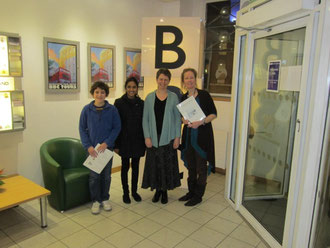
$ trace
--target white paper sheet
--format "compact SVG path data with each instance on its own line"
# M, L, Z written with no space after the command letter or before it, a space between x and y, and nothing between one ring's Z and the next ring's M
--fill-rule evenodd
M105 149L104 152L98 152L98 156L95 158L91 157L93 156L88 156L88 157L83 164L85 166L90 169L99 174L101 173L103 169L113 156L113 152L107 149ZM97 144L95 148L95 151L97 151L97 149L100 145L101 144Z
M190 122L200 121L206 117L202 110L198 104L193 96L191 96L184 101L177 105L177 107L179 111L184 118Z

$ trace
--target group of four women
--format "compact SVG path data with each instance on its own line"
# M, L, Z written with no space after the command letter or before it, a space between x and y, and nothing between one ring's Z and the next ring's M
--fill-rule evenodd
M142 188L150 188L156 191L151 201L156 202L160 200L165 205L168 201L167 190L171 190L181 185L177 154L177 150L180 146L182 158L188 170L188 193L180 198L179 201L186 201L185 206L193 206L201 202L205 191L207 175L210 170L214 170L215 161L213 132L211 122L216 117L217 113L214 103L208 92L197 89L196 81L197 73L193 68L187 68L182 72L181 79L187 91L179 100L176 94L168 90L167 87L171 79L171 72L167 69L159 69L156 76L157 84L157 89L146 97L145 102L138 97L138 82L134 77L128 78L125 83L125 94L114 102L114 107L105 100L109 93L107 85L101 82L95 82L90 91L93 96L94 100L83 108L80 119L79 129L82 143L90 155L96 157L98 152L103 152L106 148L112 149L121 156L122 164L121 176L123 191L123 201L127 204L131 203L127 175L131 163L132 169L131 195L135 201L141 201L141 197L137 192L140 157L144 156L146 148L146 155ZM109 200L112 158L100 174L91 171L89 183L92 201L92 214L100 213L100 207L108 211L112 209ZM190 123L181 116L176 105L190 96L194 97L206 116L203 120ZM184 125L181 146L180 145L181 129L182 122ZM96 144L101 144L96 152L95 148Z

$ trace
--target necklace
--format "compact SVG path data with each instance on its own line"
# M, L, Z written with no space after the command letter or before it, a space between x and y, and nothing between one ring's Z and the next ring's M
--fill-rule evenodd
M192 96L196 96L195 95L197 91L195 87L193 94L192 92L191 96L188 91L188 97Z

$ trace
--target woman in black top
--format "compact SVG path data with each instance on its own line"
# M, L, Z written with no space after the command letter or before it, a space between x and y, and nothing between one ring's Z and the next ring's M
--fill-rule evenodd
M210 95L207 91L196 89L196 81L197 71L191 68L188 68L183 70L181 77L182 82L187 90L187 93L182 96L182 101L186 100L188 97L193 96L206 116L203 120L197 121L191 123L183 118L182 119L184 125L182 139L182 143L181 156L188 169L188 193L180 198L179 201L188 201L184 204L187 206L193 206L201 202L205 191L208 172L214 171L215 166L214 143L213 131L211 121L217 117L217 111L213 101ZM207 167L207 161L209 164L209 171Z
M129 204L131 201L129 195L128 176L128 172L131 158L132 173L131 192L135 201L141 201L141 196L137 193L137 189L139 170L139 163L140 157L144 156L145 152L145 145L142 124L142 120L144 103L138 95L138 83L137 78L131 77L126 80L125 85L126 93L120 98L116 99L114 104L117 108L120 115L122 127L115 144L115 150L121 157L122 162L121 177L123 192L123 202Z

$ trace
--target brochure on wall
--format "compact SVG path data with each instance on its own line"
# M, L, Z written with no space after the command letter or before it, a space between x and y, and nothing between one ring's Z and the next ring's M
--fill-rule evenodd
M103 169L113 156L113 152L107 149L105 149L104 152L98 152L98 154L96 158L91 157L93 156L88 156L88 157L83 164L85 166L90 169L99 174L101 173ZM97 149L100 145L101 144L97 144L95 148L96 152L97 150Z
M191 96L184 101L177 105L177 107L179 111L184 118L190 122L200 121L206 117L202 110L198 104L193 96Z

